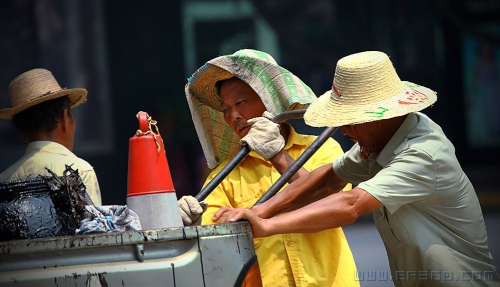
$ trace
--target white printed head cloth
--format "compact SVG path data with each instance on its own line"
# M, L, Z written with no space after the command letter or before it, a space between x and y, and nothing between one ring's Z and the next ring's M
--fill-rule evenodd
M185 88L185 92L194 123L208 166L212 169L225 160L233 157L240 149L239 138L227 124L222 116L219 92L216 83L233 77L237 77L249 85L261 98L268 112L275 116L285 111L307 108L313 101L317 99L312 90L297 77L287 70L279 66L269 54L258 50L244 49L230 55L220 56L209 61L201 67L189 78Z
M317 127L338 127L346 125L357 124L396 117L421 110L433 104L437 99L436 92L414 83L400 80L389 58L385 53L377 51L367 51L350 55L340 59L337 64L331 89L318 98L307 110L304 116L305 123L310 126Z

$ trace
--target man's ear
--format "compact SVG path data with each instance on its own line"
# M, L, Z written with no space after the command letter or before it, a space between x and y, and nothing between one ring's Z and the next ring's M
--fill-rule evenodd
M70 115L67 115L71 112L66 108L65 108L62 113L62 116L60 120L60 124L64 132L67 128L69 126L70 122L72 119Z
M24 133L19 130L18 129L18 133L21 138L24 142L29 142L28 139L28 138Z

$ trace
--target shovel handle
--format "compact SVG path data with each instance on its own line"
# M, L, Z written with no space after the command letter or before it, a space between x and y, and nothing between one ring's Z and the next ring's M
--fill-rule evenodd
M268 190L264 194L253 206L260 204L266 201L276 194L289 180L305 163L325 142L331 136L338 130L338 127L327 127L316 139L297 159Z
M235 156L229 161L227 165L223 167L219 173L208 183L202 189L195 197L199 201L204 200L227 176L246 156L250 151L248 145L243 145ZM286 111L274 117L272 121L276 123L280 123L292 119L298 119L302 118L306 110L302 109L303 110L298 110Z

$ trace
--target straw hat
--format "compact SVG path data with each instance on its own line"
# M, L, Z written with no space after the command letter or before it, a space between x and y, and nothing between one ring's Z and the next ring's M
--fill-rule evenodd
M314 127L338 127L346 125L362 123L391 118L422 110L431 105L437 100L436 92L414 83L401 81L388 57L385 53L377 51L367 51L346 56L338 61L331 89L325 93L309 107L304 116L305 123Z
M51 72L45 69L33 69L18 76L13 80L11 82L9 86L9 92L12 108L8 108L0 109L0 118L10 119L18 113L27 109L28 108L46 101L67 95L71 102L71 107L75 107L84 102L87 96L87 90L79 88L71 89L61 88Z
M310 88L297 77L287 70L279 66L269 54L258 50L244 49L229 55L221 56L211 60L201 67L189 78L185 88L185 92L197 133L199 138L209 167L214 168L223 161L235 155L240 147L239 138L226 123L220 110L221 106L220 98L216 83L236 76L247 84L259 95L268 111L275 116L287 110L304 109L317 98Z

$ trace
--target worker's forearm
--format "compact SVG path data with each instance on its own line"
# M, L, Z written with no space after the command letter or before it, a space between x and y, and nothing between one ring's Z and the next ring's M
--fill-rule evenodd
M274 217L266 220L267 231L270 232L266 236L285 233L305 233L321 231L327 229L339 227L353 223L359 215L354 208L352 201L344 192L331 195L321 200L289 213Z
M287 170L295 161L283 148L280 152L270 159L270 161L277 171L281 174L285 173ZM294 181L299 178L299 177L308 173L308 172L305 168L301 167L297 171L288 181L288 183L290 183Z
M294 210L325 197L342 189L346 183L338 178L333 171L331 164L327 164L309 173L302 176L276 195L267 201L253 208L252 211L262 218L270 218L276 215Z

